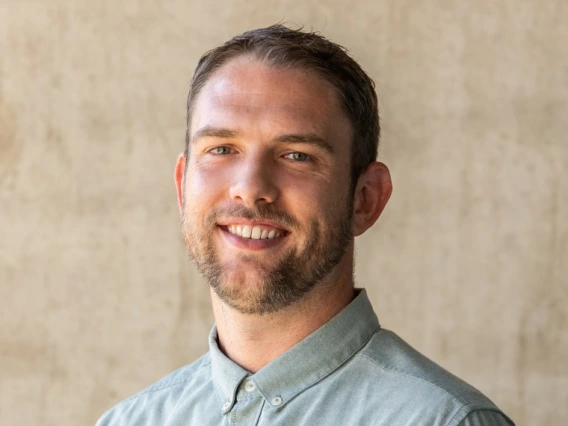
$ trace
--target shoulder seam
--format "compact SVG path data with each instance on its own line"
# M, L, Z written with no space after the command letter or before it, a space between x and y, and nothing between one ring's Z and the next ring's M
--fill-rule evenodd
M436 388L440 390L457 402L463 407L465 407L466 403L460 399L455 395L451 393L447 390L430 381L408 374L398 371L389 369L384 366L380 364L375 360L367 355L362 353L358 354L365 358L378 367L383 370L391 373L396 374L414 379L420 381Z

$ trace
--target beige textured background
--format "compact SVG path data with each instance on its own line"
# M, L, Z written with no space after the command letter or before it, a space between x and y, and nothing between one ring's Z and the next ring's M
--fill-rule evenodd
M368 288L383 325L393 330L436 361L481 389L522 425L568 424L568 52L568 2L563 0L363 1L356 6L346 1L50 1L0 0L0 425L90 425L108 407L203 353L212 319L206 287L187 260L178 232L178 216L172 177L176 155L183 148L185 95L198 55L240 31L285 20L311 27L347 47L377 82L384 124L382 158L392 169L396 192L377 226L358 241L357 283Z

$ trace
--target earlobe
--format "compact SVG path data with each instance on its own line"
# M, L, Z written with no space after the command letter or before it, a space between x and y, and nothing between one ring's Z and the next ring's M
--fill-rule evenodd
M392 192L392 183L389 170L385 164L379 162L375 162L370 164L366 170L360 177L357 186L354 199L353 224L354 235L357 236L362 234L376 222L382 212L388 201Z
M184 180L185 166L186 160L183 152L178 155L178 156L175 168L174 176L175 186L176 184L177 198L180 215L181 216L183 212L183 194Z

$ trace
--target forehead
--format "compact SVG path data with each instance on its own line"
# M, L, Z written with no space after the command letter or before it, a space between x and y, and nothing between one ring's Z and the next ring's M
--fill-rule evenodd
M206 83L197 97L192 113L190 135L194 134L196 130L204 126L241 127L235 130L244 130L252 128L261 131L305 131L319 134L323 137L343 138L349 140L351 132L350 122L341 107L336 89L324 79L313 72L295 68L289 69L270 67L256 60L248 58L239 58L226 64L213 74Z

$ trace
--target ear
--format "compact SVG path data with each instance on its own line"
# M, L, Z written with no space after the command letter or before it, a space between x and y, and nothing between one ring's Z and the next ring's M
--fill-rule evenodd
M389 170L385 164L378 162L373 162L367 168L363 174L359 177L354 196L353 225L354 235L358 236L362 234L375 223L382 212L389 199L392 192L392 183Z
M185 166L186 160L183 152L178 155L178 156L175 168L174 177L176 187L178 204L180 215L182 215L183 211L183 195L184 180Z

